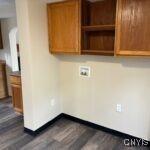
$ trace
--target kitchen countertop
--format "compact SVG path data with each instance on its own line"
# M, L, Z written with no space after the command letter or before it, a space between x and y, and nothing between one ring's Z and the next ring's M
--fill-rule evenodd
M19 71L14 71L16 72L11 72L10 75L13 76L21 76L21 72Z

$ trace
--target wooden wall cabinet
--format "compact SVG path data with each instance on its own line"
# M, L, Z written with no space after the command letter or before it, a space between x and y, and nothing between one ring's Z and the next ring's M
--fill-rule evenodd
M0 99L4 98L8 96L7 83L6 70L6 66L5 62L1 61L0 62Z
M48 4L48 16L49 36L50 44L49 42L50 51L53 53L75 53L79 54L80 45L79 41L80 27L79 19L80 13L79 8L80 10L80 1L76 0L67 0L69 1L60 2L56 3Z
M118 0L118 5L117 22L116 41L116 55L122 55L141 56L150 56L150 0Z
M0 49L3 49L3 42L2 38L1 25L1 21L0 24Z
M53 53L62 53L87 54L91 54L114 55L114 49L115 29L116 7L116 0L108 0L93 2L91 2L87 0L68 0L66 1L49 4L48 5L48 20L49 34L49 38L50 52Z
M81 54L104 55L129 55L136 56L134 55L143 56L150 56L150 8L150 0L106 0L94 1L92 2L88 0L66 0L66 1L48 4L48 15L49 25L48 23L49 31L50 51L53 53L70 53Z
M21 76L19 75L14 75L14 74L10 76L10 80L12 89L12 94L13 106L16 112L23 113L23 108L22 93L21 78Z

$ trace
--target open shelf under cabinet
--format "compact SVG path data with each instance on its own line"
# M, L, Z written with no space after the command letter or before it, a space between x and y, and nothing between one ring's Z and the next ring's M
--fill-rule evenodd
M81 29L82 33L81 44L82 42L81 50L81 54L96 55L100 55L113 56L114 54L115 33L116 25L115 27L116 17L116 0L105 0L101 1L101 0L93 2L92 2L88 0L83 0L82 3L82 24Z
M112 50L107 51L109 50L105 51L107 50L82 50L82 52L81 54L85 55L83 54L90 55L103 55L110 56L114 56L114 51Z
M82 31L96 31L109 30L107 31L111 30L109 31L114 30L115 30L115 25L91 25L89 26L82 26Z

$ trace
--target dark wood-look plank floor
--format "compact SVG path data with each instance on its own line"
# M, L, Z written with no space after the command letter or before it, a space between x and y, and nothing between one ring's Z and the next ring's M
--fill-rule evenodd
M148 148L126 147L123 144L123 139L104 132L85 126L81 124L70 121L65 119L61 119L59 120L39 135L35 137L29 135L23 131L23 117L20 115L15 113L12 107L11 100L11 98L9 98L4 100L0 100L0 150L148 150Z

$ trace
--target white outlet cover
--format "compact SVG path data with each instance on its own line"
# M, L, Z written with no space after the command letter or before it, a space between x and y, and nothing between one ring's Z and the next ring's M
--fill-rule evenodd
M55 104L55 99L51 99L51 106L54 106Z
M122 112L122 105L121 104L117 104L116 112L117 111L118 112Z
M84 66L79 66L79 76L88 77L90 77L91 73L91 71L90 67Z

